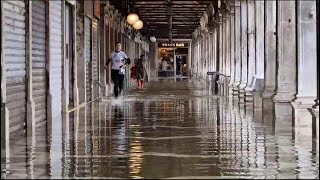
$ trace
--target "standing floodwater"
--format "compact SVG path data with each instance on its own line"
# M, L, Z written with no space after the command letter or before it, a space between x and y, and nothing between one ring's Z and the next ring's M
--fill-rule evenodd
M231 99L207 95L207 87L199 82L185 79L165 80L147 83L146 89L130 91L115 104L111 100L87 105L86 107L67 114L64 118L62 137L58 137L61 143L54 144L46 137L45 132L37 132L37 142L34 147L26 147L26 138L22 137L11 141L10 151L11 156L7 171L6 178L71 178L75 177L120 178L219 178L265 178L269 179L278 178L319 178L319 153L318 148L313 141L307 142L295 141L291 126L277 127L277 122L291 121L280 117L264 118L239 105Z

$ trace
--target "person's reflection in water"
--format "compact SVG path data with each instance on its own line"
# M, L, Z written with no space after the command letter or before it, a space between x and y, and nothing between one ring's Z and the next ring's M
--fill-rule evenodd
M115 137L117 141L121 141L121 142L125 141L126 131L125 119L124 119L122 110L121 109L119 106L115 106L114 109L114 118L112 124L115 130L114 130L115 132L113 134ZM122 144L124 143L119 143Z
M121 107L116 105L114 108L114 117L112 120L112 124L113 128L111 145L112 151L112 155L121 155L114 159L111 159L111 163L112 175L117 176L121 176L122 173L128 174L129 173L128 169L128 157L126 156L128 153L128 141L126 137L127 134L126 123ZM127 171L127 173L125 172L123 171Z

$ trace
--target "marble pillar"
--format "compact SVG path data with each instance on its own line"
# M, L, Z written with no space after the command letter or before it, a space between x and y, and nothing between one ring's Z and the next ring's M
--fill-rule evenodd
M212 53L213 55L212 48L212 34L210 31L208 34L208 51L209 53L208 66L209 64L208 68L209 66L208 71L210 71L211 73L212 69Z
M203 67L202 68L203 53L202 54L203 46L203 39L201 35L199 42L199 51L198 66L198 71L197 73L199 77L197 78L201 78Z
M208 37L207 42L207 49L208 53L207 58L208 56L207 63L207 72L210 72L211 70L211 53L212 53L210 48L211 46L210 47L211 39L211 35L209 31L207 34L207 39Z
M313 123L313 131L315 131L314 135L317 140L316 146L317 144L317 149L319 149L319 93L320 95L319 87L319 83L320 71L317 65L317 97L315 100L316 103L315 104L312 108L309 108L310 111L312 115ZM319 62L320 60L320 34L318 33L317 34L317 62ZM320 2L316 0L316 4L317 10L316 9L317 15L317 24L319 24L320 22ZM317 32L319 32L320 29L318 25L317 28Z
M231 15L229 14L227 14L226 19L225 40L225 60L226 64L225 69L225 76L226 74L224 81L224 91L225 91L224 95L227 96L229 95L229 89L228 85L230 81L231 71L231 56L230 58L231 52L230 54L231 47L230 49L231 43L230 29L231 19Z
M255 79L255 84L254 82L252 89L253 87L252 95L253 93L253 102L254 108L262 108L262 93L264 86L264 58L265 46L264 41L265 37L264 30L264 9L265 1L255 1L255 16L256 22L255 20L256 36L255 40L256 42L256 46L255 50L256 54L256 72L254 77Z
M276 58L277 60L276 53L277 34L276 21L276 1L265 1L265 15L264 13L265 19L264 25L265 29L265 46L264 61L265 65L264 74L264 90L262 94L263 99L264 98L271 98L275 94L276 88Z
M222 25L222 59L221 57L222 65L222 74L225 75L226 75L226 18L227 17L223 16Z
M241 15L240 3L239 1L235 1L234 8L235 15L234 16L234 29L235 45L234 50L235 68L235 72L234 83L232 84L233 88L233 96L236 96L237 98L239 91L238 86L240 85L241 77Z
M192 62L192 52L191 48L193 47L193 43L191 40L189 43L188 53L187 62L187 75L185 76L190 77L190 73L192 68L191 64ZM156 68L157 67L157 63L155 63ZM153 43L153 45L154 47L154 44L158 44L157 43ZM156 51L158 49L157 47ZM155 62L157 62L156 60Z
M201 60L200 58L201 71L200 73L201 79L204 78L203 74L204 76L205 66L205 59L206 61L205 57L206 59L205 54L206 56L205 47L205 36L203 33L201 36Z
M219 54L218 53L219 58L218 56L219 68L219 72L218 85L219 94L222 94L221 87L222 87L221 80L223 73L223 67L224 69L223 62L223 21L221 16L219 23L219 31L217 39L218 37L219 39L219 46L217 50Z
M228 16L226 17L225 26L226 24L225 33L225 41L224 39L225 45L225 74L226 76L230 76L231 72L230 71L230 43L231 45L230 38L230 25L231 17L228 13Z
M255 14L255 1L253 0L248 0L248 26L248 65L247 63L248 69L248 78L247 76L248 81L247 85L245 88L246 95L245 93L246 99L245 97L246 102L252 102L252 95L251 91L253 90L255 81L254 76L256 72L256 56L255 58L256 51L255 46L256 48L255 41L256 34L255 29L255 21L256 23Z
M209 63L210 61L209 71L212 72L213 70L213 33L211 30L209 33L209 50L210 54Z
M312 135L312 117L308 109L312 107L316 98L317 94L317 39L314 37L317 37L316 16L316 1L298 1L297 4L298 8L297 9L297 36L298 34L297 41L298 41L297 48L298 61L297 68L298 73L297 82L297 91L296 98L292 104L294 108L295 116L295 125L297 134Z
M296 1L277 1L277 18L278 16L277 25L278 38L277 55L277 66L278 64L277 71L277 91L274 97L274 102L291 102L294 98L295 93L296 95Z
M235 46L235 19L234 14L235 16L235 11L234 6L232 9L231 7L230 18L230 31L229 35L230 37L230 51L229 49L230 55L230 81L228 85L229 91L229 96L232 96L233 92L233 85L235 82L235 70L236 72L235 63L235 50L234 52Z
M227 76L227 67L228 69L227 64L227 15L224 15L223 20L223 30L222 34L223 32L223 38L222 36L223 40L222 42L223 46L223 50L222 48L223 52L222 58L223 66L223 76L221 76L222 80L221 78L222 90L222 95L226 96L226 88L225 83Z
M217 31L219 30L215 29L213 33L213 54L214 52L213 57L214 60L213 65L214 68L212 69L216 72L218 71L217 66L217 57L218 59L217 54Z
M255 20L256 36L255 41L256 39L256 72L255 76L257 80L260 79L264 79L264 56L265 48L264 39L265 37L264 32L265 28L264 19L264 15L265 1L255 1Z
M248 22L247 16L248 12L247 3L246 1L240 1L241 15L240 14L241 20L241 79L239 87L239 101L240 103L244 103L245 97L245 93L244 89L247 85L248 79L248 73L247 69L248 59L247 54L248 46L247 42Z
M312 138L317 140L317 144L319 147L319 107L318 105L313 108L308 108L308 109L310 112L312 116L312 127L313 137L315 138Z

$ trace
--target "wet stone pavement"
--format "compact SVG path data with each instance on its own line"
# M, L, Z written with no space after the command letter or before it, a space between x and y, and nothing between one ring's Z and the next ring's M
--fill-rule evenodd
M145 89L140 91L130 90L119 101L107 100L103 102L89 104L85 107L70 113L64 116L61 130L54 131L52 138L47 136L45 131L37 130L34 146L26 146L27 138L20 138L11 141L10 148L11 157L6 170L2 170L2 177L11 178L75 178L79 177L94 178L221 178L265 178L269 179L280 178L286 179L293 178L306 178L319 179L319 151L314 142L309 139L304 140L311 142L295 141L291 126L275 127L281 118L271 118L262 120L258 112L254 113L230 99L216 95L208 95L207 87L197 81L185 79L161 80L149 83Z

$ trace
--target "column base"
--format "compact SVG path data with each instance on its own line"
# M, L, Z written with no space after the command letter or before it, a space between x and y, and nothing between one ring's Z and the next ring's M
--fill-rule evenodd
M312 107L312 104L302 104L300 100L296 99L295 101L291 103L293 107L294 113L294 121L295 135L298 139L301 136L306 136L310 137L311 140L312 136L312 116L309 111L308 108Z
M217 82L218 86L218 89L219 95L224 95L224 85L223 87L224 77L221 75L219 75L219 78Z
M254 108L261 109L262 107L262 99L263 99L261 94L262 93L258 91L254 91L252 92L253 98L253 104Z
M232 97L233 95L233 83L234 83L231 79L230 82L228 85L228 96Z
M239 98L239 103L241 104L245 103L245 92L242 88L241 90L240 88L238 96Z
M316 108L310 108L308 109L312 116L313 130L314 137L319 144L319 106L314 107Z
M252 87L253 90L251 92L253 100L253 104L254 108L258 108L261 109L262 107L262 92L264 88L264 79L262 78L258 78L258 76L255 76L254 87Z
M274 119L275 121L274 104L274 103L272 99L270 98L263 98L262 101L262 114L263 124L264 124L270 127L273 127L275 122Z
M240 82L236 81L238 82L234 82L232 85L232 95L236 97L240 96L239 95L239 90L238 86L240 85Z
M293 109L291 103L286 103L280 102L282 103L274 103L275 115L275 130L276 134L278 132L282 134L284 134L283 133L292 135L292 131L293 123L292 124L293 117Z
M266 99L271 98L273 98L274 94L275 96L275 91L270 90L266 90L262 92L262 98Z
M251 87L245 87L244 91L245 89L245 102L249 104L253 104L253 93L252 95L253 88Z
M293 93L291 95L290 92L278 92L273 98L274 102L281 103L291 103L295 97Z
M245 93L246 93L244 89L246 86L247 85L246 82L241 83L238 87L239 91L239 96L238 94L239 99L239 103L245 103Z
M224 89L225 93L224 94L225 96L229 96L231 91L229 91L229 89L230 77L229 76L225 76L224 81Z

